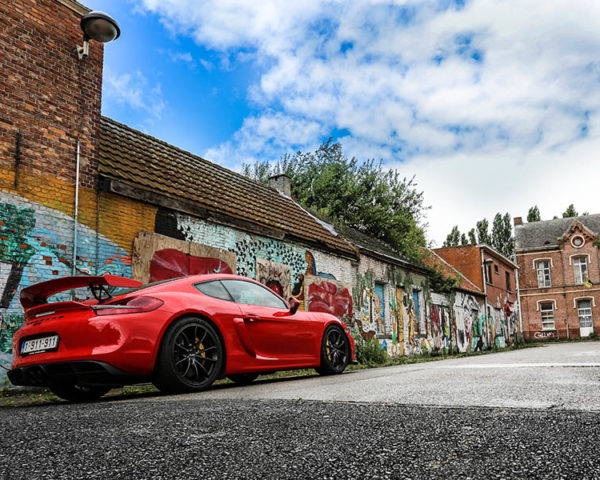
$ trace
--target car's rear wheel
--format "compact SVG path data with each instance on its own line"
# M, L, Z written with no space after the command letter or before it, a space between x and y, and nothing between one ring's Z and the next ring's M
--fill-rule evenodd
M112 389L110 386L83 386L70 383L61 383L59 384L54 384L49 386L50 390L57 396L63 399L74 402L81 402L97 400Z
M320 367L316 369L319 374L324 375L338 374L343 372L350 360L350 349L349 342L343 330L339 326L331 325L325 331L322 339L321 352L321 363Z
M258 377L258 373L244 373L240 374L233 374L228 376L228 378L237 384L242 385L247 385L251 383Z
M153 382L160 391L172 393L200 391L209 387L219 375L224 361L224 350L215 326L206 320L198 317L186 317L175 321L169 328L163 338L157 360Z

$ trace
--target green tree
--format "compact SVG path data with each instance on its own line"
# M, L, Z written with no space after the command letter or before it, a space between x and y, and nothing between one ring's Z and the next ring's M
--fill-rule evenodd
M478 244L477 240L476 233L474 228L472 228L468 233L469 240L469 244L474 245Z
M570 204L567 208L565 212L563 212L562 217L563 218L577 217L578 216L578 212L575 209L574 204Z
M476 223L476 226L478 241L480 244L484 244L491 245L491 238L489 234L489 224L488 220L484 218Z
M529 209L527 217L527 222L532 223L530 222L534 222L541 221L541 217L539 209L536 204L534 206Z
M469 242L466 235L463 233L462 232L460 239L460 245L462 246L469 245Z
M298 152L292 155L286 155L273 164L262 161L242 165L242 173L265 184L272 175L284 173L290 177L292 194L300 204L318 215L350 227L384 241L406 256L418 259L421 247L425 245L425 236L421 224L425 209L422 191L418 191L414 176L410 179L401 178L396 170L384 170L381 161L369 160L360 163L356 158L347 158L343 153L341 144L330 139L313 152Z
M460 245L461 235L458 226L454 226L451 231L447 236L446 239L443 244L443 247L453 247L458 246Z
M494 218L492 229L491 244L493 248L507 257L512 257L514 250L514 243L512 235L512 230L511 217L509 213L507 213L503 216L499 213L497 213Z

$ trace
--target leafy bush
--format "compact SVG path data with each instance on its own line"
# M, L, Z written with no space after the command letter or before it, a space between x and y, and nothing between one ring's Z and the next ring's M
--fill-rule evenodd
M356 352L356 357L359 363L365 365L379 365L388 363L390 360L386 350L381 348L379 341L375 338L371 338L366 340L356 331L353 336L354 336Z

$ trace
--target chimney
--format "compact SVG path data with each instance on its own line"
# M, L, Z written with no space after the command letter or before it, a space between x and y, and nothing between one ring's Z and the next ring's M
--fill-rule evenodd
M273 176L269 178L269 185L285 195L291 198L291 182L290 178L285 174L279 174Z
M514 226L518 226L523 224L523 222L522 217L514 217Z

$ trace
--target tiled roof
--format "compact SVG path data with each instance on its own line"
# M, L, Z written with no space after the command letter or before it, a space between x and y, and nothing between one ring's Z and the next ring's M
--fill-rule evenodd
M322 245L329 249L356 257L356 249L342 238L326 228L291 199L271 187L260 183L108 118L102 116L100 142L98 151L100 175L120 182L136 189L167 197L175 201L245 222L301 240Z
M558 239L564 235L573 223L574 221L578 221L596 235L600 233L600 214L595 214L568 218L563 218L545 221L541 221L521 224L515 227L515 246L517 252L529 250L559 248Z

